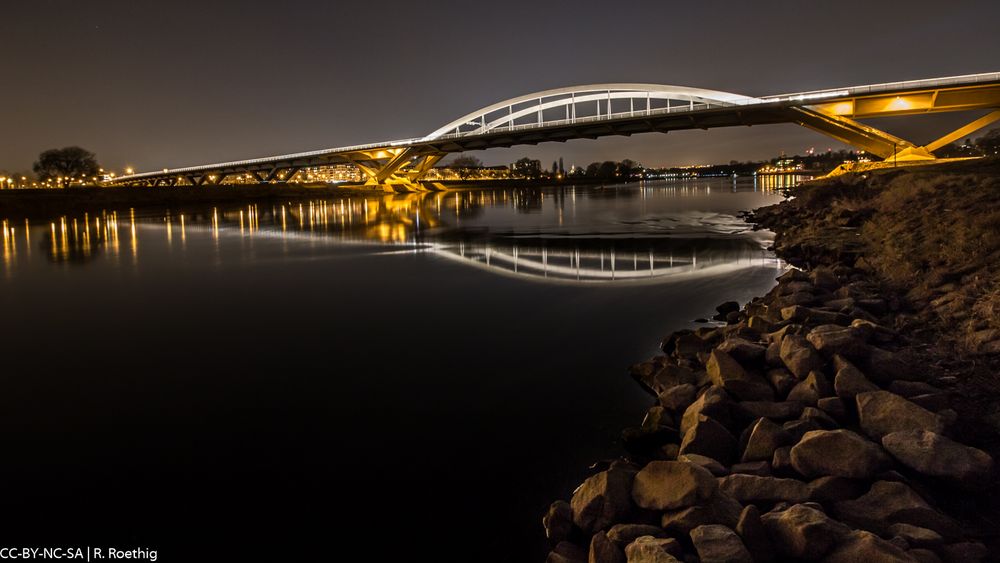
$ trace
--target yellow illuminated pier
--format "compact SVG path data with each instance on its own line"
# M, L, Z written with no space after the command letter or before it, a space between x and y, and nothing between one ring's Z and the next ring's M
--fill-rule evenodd
M574 139L680 130L782 123L797 123L892 162L923 162L935 160L935 151L1000 119L1000 73L977 74L758 97L690 87L634 83L595 84L547 90L499 102L467 114L422 137L197 166L126 175L111 180L110 184L159 186L220 184L227 179L264 184L299 180L311 170L350 165L361 171L367 185L414 187L446 154ZM972 110L983 115L927 144L919 145L857 121L862 119Z

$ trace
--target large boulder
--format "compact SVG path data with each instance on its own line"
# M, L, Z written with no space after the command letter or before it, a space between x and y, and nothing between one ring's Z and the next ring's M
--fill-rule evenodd
M721 525L705 525L694 528L690 533L690 537L699 557L701 563L753 563L753 558L740 538L732 529Z
M734 359L742 364L756 363L764 359L766 348L759 344L738 337L734 337L726 340L719 345L716 349L729 355Z
M834 379L834 389L837 396L843 399L854 400L855 396L861 393L872 391L878 391L879 387L867 379L863 373L853 365L848 363L839 368Z
M792 305L781 309L781 315L783 320L795 323L799 323L807 325L816 325L833 324L846 325L850 323L850 318L844 314L807 307L800 305Z
M699 416L696 422L687 430L682 441L679 452L681 454L693 453L703 455L714 459L725 465L732 463L736 453L737 441L724 426L712 418L705 416Z
M755 561L760 562L766 562L774 560L774 549L766 530L763 525L759 509L752 504L745 507L741 514L735 530L740 536L743 542Z
M626 547L625 552L627 559L627 563L680 563L674 555L681 555L679 542L672 538L659 538L651 536L644 536L638 538Z
M624 519L632 510L632 488L636 472L630 468L614 467L590 477L576 489L570 503L572 510L574 524L586 532L591 533L605 528Z
M681 420L680 432L683 436L698 420L700 416L706 416L714 419L724 425L729 425L731 418L731 400L726 392L720 387L714 385L709 387L685 410Z
M811 406L816 406L819 399L833 395L833 389L824 375L818 371L810 371L806 378L797 384L789 393L787 397L787 401L796 401Z
M546 559L546 563L587 563L587 553L578 546L568 541L563 541L556 545L554 549L549 553Z
M774 391L759 375L753 374L745 370L740 363L728 354L716 348L711 353L706 364L706 370L709 378L712 383L742 400L774 400Z
M743 462L754 461L770 461L773 457L775 449L792 444L792 435L767 418L759 418L750 429L748 440L741 459Z
M830 518L821 511L803 504L797 504L783 511L768 513L762 516L762 521L777 552L785 557L806 560L818 560L846 538L852 532L847 526Z
M692 453L680 455L676 458L679 461L691 463L700 466L707 470L715 476L724 476L729 474L729 470L715 459L701 455Z
M886 391L872 391L858 394L856 400L860 426L869 436L876 440L880 440L883 436L895 432L911 430L923 430L939 434L944 430L944 424L939 416L893 393Z
M786 397L791 390L798 383L798 379L790 372L784 368L780 358L780 345L775 343L775 351L779 356L776 363L777 367L767 370L766 374L766 378L775 391L777 399Z
M860 562L885 563L916 563L915 559L898 547L869 532L863 531L854 531L838 545L823 559L824 563L856 563Z
M765 418L777 421L784 421L798 418L801 414L805 405L802 403L794 401L783 401L779 402L771 401L743 401L733 405L733 413L739 418L746 420L755 420L759 418Z
M908 545L916 547L935 547L943 544L943 539L940 534L932 530L904 523L897 523L888 527L888 535L895 537L899 537L907 541Z
M644 536L651 536L659 538L664 538L668 537L666 532L661 527L647 524L638 524L627 523L613 525L607 532L607 538L623 549L629 544L638 538Z
M697 526L708 524L721 524L731 528L737 525L743 507L739 502L718 490L714 496L704 503L679 510L667 511L661 516L661 525L669 533L675 535L684 535Z
M924 430L909 430L890 433L882 437L883 447L902 464L923 474L946 479L968 487L982 486L987 483L993 468L993 458L981 450L963 445L938 434Z
M826 357L831 357L836 353L848 359L865 359L868 354L868 347L864 339L859 335L859 331L850 327L844 327L837 325L830 324L819 326L810 331L806 338L812 344L814 348Z
M661 392L658 396L658 401L661 406L673 412L682 413L694 402L697 394L697 386L687 383L672 387Z
M573 525L573 512L570 504L562 500L559 500L552 503L543 518L543 526L545 530L545 534L551 545L556 545L569 537L572 531Z
M801 379L806 377L810 371L821 370L823 366L823 360L806 338L798 335L786 335L781 342L780 357L787 369L797 377Z
M843 429L836 430L817 430L806 432L800 441L791 449L791 462L794 469L807 478L826 476L835 476L859 479L869 479L885 465L887 457L878 445L853 432Z
M783 501L795 504L809 501L809 489L806 484L795 479L780 478L742 474L733 474L719 479L719 489L743 504L773 503Z
M890 525L897 523L905 523L932 530L946 538L961 536L962 530L953 519L931 508L925 500L904 483L892 481L879 481L874 483L866 494L856 499L834 503L834 510L837 516L846 523L881 534L886 534Z
M604 531L599 531L593 535L590 543L588 563L627 563L623 549L611 541Z
M808 484L809 498L813 502L828 503L854 499L865 493L868 487L865 481L835 476L824 476L813 480Z
M677 509L693 505L709 498L717 488L715 477L707 470L698 465L681 461L652 461L637 473L633 481L632 498L636 505L642 508L659 511Z

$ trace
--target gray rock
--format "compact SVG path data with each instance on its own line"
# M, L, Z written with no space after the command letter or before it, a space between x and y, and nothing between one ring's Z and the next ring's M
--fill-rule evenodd
M729 470L715 459L701 455L692 453L677 456L677 460L694 464L702 467L707 470L715 476L724 476L729 474Z
M771 470L769 461L752 461L733 464L730 469L730 474L745 474L766 477L771 475Z
M768 366L777 367L783 367L783 363L780 357L780 341L772 341L767 346L765 354L765 362Z
M828 324L841 325L848 325L850 322L850 318L840 313L811 308L801 305L793 305L781 308L781 313L782 319L790 322L799 323L806 325L824 325Z
M610 540L603 530L592 535L589 551L588 563L627 563L625 554L622 549Z
M941 417L943 412L949 408L951 403L949 393L945 392L917 395L909 397L909 400L915 404L930 411L935 412ZM951 424L945 420L945 425Z
M708 499L716 490L717 484L713 475L706 469L696 464L678 461L652 461L637 473L633 481L632 498L636 505L642 508L659 511L686 507Z
M674 364L668 363L658 370L652 377L650 386L656 395L680 385L691 384L697 383L697 373L688 368Z
M682 413L694 402L697 394L697 388L692 384L687 383L672 387L661 392L658 396L659 404L664 408L673 412Z
M834 504L834 512L845 523L881 534L886 534L890 525L897 523L906 523L933 530L947 539L960 536L963 532L954 520L930 507L925 500L903 483L887 481L879 481L874 483L866 494L854 500L838 502Z
M847 406L842 398L836 397L823 397L817 403L817 407L829 416L839 423L844 424L849 422L850 416Z
M851 364L848 364L837 371L834 381L834 389L837 396L844 399L853 400L857 394L872 391L878 391L879 387L867 379L861 371Z
M650 536L644 536L637 539L626 547L625 551L627 559L627 563L678 563L678 559L670 553L671 550L675 552L680 548L679 542L672 538L658 538Z
M732 474L726 477L719 478L719 486L722 491L743 504L758 503L772 503L784 501L794 504L805 502L809 499L809 490L806 484L799 480L741 474Z
M650 536L658 538L664 538L668 537L666 531L658 526L643 524L616 524L607 531L607 537L622 549L629 544L638 538L644 536Z
M764 359L766 348L759 344L749 341L745 339L736 337L737 338L729 338L719 345L716 349L729 355L738 362L742 364L750 364L759 362Z
M714 496L703 504L672 511L666 511L661 517L661 525L668 533L676 535L686 535L695 527L707 524L720 524L730 527L735 527L738 522L743 506L736 500L718 490Z
M865 341L858 333L857 329L836 325L822 325L813 329L806 337L816 350L826 357L831 357L836 353L848 359L863 359L867 357L869 348Z
M940 557L934 552L928 549L918 548L909 550L908 554L912 557L919 563L943 563Z
M886 386L896 379L919 380L924 378L924 374L912 371L903 359L895 353L870 345L868 358L858 365L869 379L877 384Z
M552 503L543 518L543 526L545 530L545 534L551 545L555 545L567 539L572 531L573 523L573 514L569 503L559 500Z
M773 325L768 320L761 316L757 315L753 315L748 318L747 323L748 327L761 333L768 333L773 329Z
M885 465L887 457L878 445L849 430L820 430L807 432L799 442L791 449L791 462L796 471L808 478L824 476L835 476L860 479L869 479Z
M784 421L794 419L800 416L805 405L799 402L791 401L773 402L775 401L742 401L734 405L734 410L745 419L754 420L761 418L765 418L778 421Z
M720 349L716 349L711 352L705 368L712 383L740 399L747 400L774 400L774 391L760 376L746 371L738 361Z
M703 455L714 459L725 465L730 464L735 456L737 445L736 439L732 435L723 425L713 419L706 416L699 416L697 421L685 434L679 452L681 454L693 453Z
M944 425L937 415L893 393L885 391L873 391L858 394L856 398L860 427L872 438L878 440L890 433L909 430L924 430L939 434L943 431Z
M792 323L785 321L781 329L769 333L766 338L769 343L776 343L780 344L783 339L786 335L801 335L806 330L805 327L799 324Z
M969 488L979 487L988 483L993 469L993 458L981 450L963 445L938 434L922 430L897 431L882 437L883 447L902 464L923 474L946 479Z
M830 430L837 429L839 426L836 421L820 409L813 407L805 407L800 418L803 421L815 422L817 424L822 428Z
M776 448L793 444L792 436L782 428L767 418L759 418L751 428L748 441L743 453L741 460L745 462L750 461L770 461L773 457Z
M578 546L568 541L562 541L549 553L546 559L546 563L587 563L588 554Z
M913 381L897 380L890 383L887 390L905 398L910 398L918 395L938 393L942 390L927 383L919 381Z
M572 509L574 524L586 532L593 533L625 519L632 509L632 486L636 471L626 468L617 467L596 474L587 479L574 493L570 503Z
M821 511L798 503L784 511L767 513L762 516L762 521L777 552L785 557L808 560L818 560L849 536L851 531L847 526L830 518Z
M730 424L730 399L728 395L722 388L715 386L710 386L685 410L681 422L680 431L683 436L698 420L700 416L706 416L714 419L725 425Z
M784 365L780 359L780 345L775 344L778 355L777 367L770 369L766 372L766 379L774 389L777 398L785 398L798 382L798 379L790 372L782 366Z
M823 360L804 337L795 335L786 335L781 342L780 357L787 369L798 378L805 378L811 371L823 369Z
M736 532L726 526L718 525L704 525L694 528L690 533L691 540L698 554L701 563L754 563L751 555Z
M660 427L673 427L673 421L669 412L661 406L657 405L648 409L641 426L644 431L652 431L656 430Z
M939 552L946 563L979 563L985 561L989 555L989 551L981 542L961 542L939 547Z
M753 558L756 562L768 562L774 560L774 549L761 520L760 511L753 505L748 505L743 510L735 529Z
M824 563L852 563L863 562L896 563L914 563L914 559L903 550L889 542L884 540L869 532L861 531L854 531L843 540L823 559Z
M793 443L798 443L807 432L826 429L813 420L796 420L786 422L781 426L793 437Z
M793 469L791 462L791 447L782 447L776 449L771 462L772 470L778 473L784 473Z
M909 545L917 547L934 547L943 544L943 537L935 531L924 528L903 523L897 523L888 527L888 533L893 536L897 536L906 540Z
M867 489L867 485L864 481L835 476L824 476L813 480L807 485L809 490L809 500L821 503L831 503L855 499L865 493Z
M800 402L810 406L816 406L817 402L820 398L833 396L833 389L823 374L817 371L812 371L788 393L787 400Z

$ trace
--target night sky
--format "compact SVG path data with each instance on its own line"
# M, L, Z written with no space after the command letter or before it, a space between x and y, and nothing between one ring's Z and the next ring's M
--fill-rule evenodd
M4 3L0 63L4 84L0 97L0 169L27 170L42 149L77 144L96 152L105 168L147 170L423 135L462 114L503 99L547 88L594 82L645 82L693 86L757 95L1000 70L1000 4L985 1L831 2L504 1L500 2L382 0L378 2L294 1L195 2L134 0L35 0ZM563 155L567 165L630 157L647 165L677 165L757 158L841 146L793 124L575 141L478 153L487 164L503 164L529 154L547 164ZM895 119L896 132L915 141L928 141L949 124L976 116Z

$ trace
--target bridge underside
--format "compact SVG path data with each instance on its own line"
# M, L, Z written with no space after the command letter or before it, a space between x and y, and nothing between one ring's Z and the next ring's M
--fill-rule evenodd
M886 92L885 85L764 98L749 98L713 91L646 85L593 85L586 88L554 90L518 98L471 113L423 138L348 149L324 151L136 175L119 179L116 183L131 185L194 185L218 184L235 175L246 181L265 183L292 181L305 168L348 163L358 167L369 185L411 184L418 181L447 154L513 146L645 133L784 123L796 123L863 150L878 157L899 162L933 160L937 150L1000 119L1000 84L995 74L988 81L971 83L943 79L905 83ZM985 115L922 146L865 124L860 119L983 109ZM596 102L597 117L577 117L578 106ZM652 105L653 99L666 102L658 110ZM627 104L615 112L615 103ZM530 123L517 122L527 117ZM680 105L671 105L680 97Z

